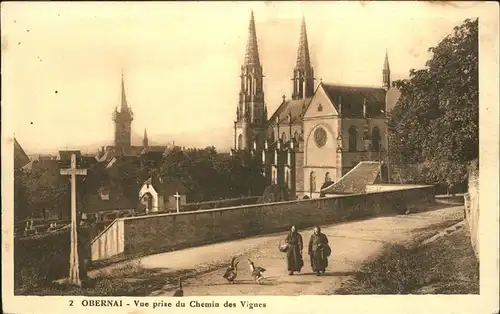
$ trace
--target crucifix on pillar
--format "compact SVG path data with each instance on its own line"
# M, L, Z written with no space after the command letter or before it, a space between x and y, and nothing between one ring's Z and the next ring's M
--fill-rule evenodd
M80 175L84 176L87 175L87 169L77 169L76 164L76 154L72 153L71 156L71 167L68 169L61 169L60 172L61 175L70 175L71 187L71 236L70 259L70 272L69 276L70 284L81 286L80 274L79 269L78 247L77 238L77 223L76 200L76 176Z
M176 201L176 208L178 214L180 211L180 202L181 194L180 196L178 192L176 192L176 195L175 193L174 197Z

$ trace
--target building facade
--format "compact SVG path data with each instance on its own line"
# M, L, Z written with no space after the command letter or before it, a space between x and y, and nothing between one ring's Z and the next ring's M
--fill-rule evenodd
M318 197L324 182L335 182L361 161L383 161L387 156L387 109L392 107L398 99L398 91L391 87L389 60L386 54L382 71L382 83L380 87L346 86L321 82L315 87L314 69L310 59L305 19L302 19L296 63L292 73L291 99L285 96L275 112L268 119L264 96L262 68L258 51L257 38L253 12L250 19L249 33L241 79L241 89L234 127L234 152L246 151L262 162L262 171L271 184L286 185L294 198Z

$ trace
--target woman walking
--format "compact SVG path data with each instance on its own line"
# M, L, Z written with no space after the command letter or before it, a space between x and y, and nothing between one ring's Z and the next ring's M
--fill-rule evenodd
M314 228L314 233L311 235L308 248L308 253L310 257L311 265L313 272L316 272L317 276L319 276L325 273L325 270L328 265L328 257L331 252L331 250L328 244L328 240L325 234L321 233L321 229L318 226Z
M303 266L303 260L302 256L303 244L302 236L298 233L295 226L293 225L284 242L288 245L287 252L287 267L290 275L292 275L296 272L300 272Z

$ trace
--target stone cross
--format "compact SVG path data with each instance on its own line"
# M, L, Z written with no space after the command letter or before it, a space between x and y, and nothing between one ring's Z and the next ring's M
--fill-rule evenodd
M81 286L81 282L80 278L79 269L78 248L77 241L77 224L76 201L76 175L87 175L87 169L76 169L76 154L71 154L71 167L68 169L61 169L60 172L61 175L70 175L71 185L71 240L70 263L70 272L69 277L70 283L76 285Z
M176 208L178 214L180 211L180 202L181 194L180 196L178 192L176 192L176 195L175 193L174 197L176 201Z

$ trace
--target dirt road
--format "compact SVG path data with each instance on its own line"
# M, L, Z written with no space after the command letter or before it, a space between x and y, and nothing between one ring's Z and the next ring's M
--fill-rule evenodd
M311 295L332 294L341 282L356 272L363 263L377 256L386 244L409 244L429 237L463 218L463 206L443 208L442 203L439 208L416 214L374 218L368 220L323 226L322 230L328 237L333 251L325 276L318 277L311 273L309 258L304 247L304 258L305 266L301 274L289 276L286 270L285 254L279 252L277 248L279 241L284 238L286 230L279 234L267 235L149 256L140 259L141 267L170 270L195 269L203 273L191 278L185 279L183 286L186 295L192 296L227 295ZM228 284L222 276L225 269L219 267L214 270L214 266L230 260L232 256L238 256L240 263L238 278L234 284ZM262 285L255 284L251 279L247 259L252 259L256 265L267 268L266 279ZM152 296L170 295L175 287L167 285L151 294ZM306 246L312 230L299 230L303 237Z

